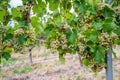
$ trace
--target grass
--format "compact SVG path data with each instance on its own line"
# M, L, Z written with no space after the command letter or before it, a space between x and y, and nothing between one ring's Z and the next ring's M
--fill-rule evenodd
M33 70L37 69L43 65L41 64L37 64L33 66L25 66L21 69L16 68L12 69L11 69L14 74L17 74L28 73Z
M25 66L21 69L16 68L12 69L12 71L14 74L18 74L27 73L33 70L32 66Z
M80 76L77 76L76 80L81 80Z
M30 66L25 66L21 71L21 73L27 73L31 71L32 70L34 69Z
M7 60L3 58L2 57L0 65L3 66L8 66L10 64L15 62L16 60L17 62L17 58L11 58Z

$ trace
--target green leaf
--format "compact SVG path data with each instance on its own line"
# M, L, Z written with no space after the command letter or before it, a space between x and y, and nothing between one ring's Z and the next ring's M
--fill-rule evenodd
M86 12L86 8L84 4L80 4L78 9L79 13L84 14Z
M18 21L19 25L19 27L24 27L26 24L26 22L24 21Z
M63 65L65 62L65 57L64 59L63 55L59 55L59 59Z
M110 6L106 5L103 10L103 16L106 18L113 17L113 16L115 12L114 11Z
M93 45L89 45L90 51L90 52L95 53L96 53L97 47L96 45L92 44Z
M6 47L3 52L2 57L6 59L7 61L11 56L12 48L8 48Z
M7 27L6 25L7 29L7 30L5 34L5 40L11 40L14 36L14 30L9 26Z
M49 6L50 10L55 11L53 10L58 9L58 6L60 1L58 0L49 0Z
M62 19L60 14L58 10L54 10L53 13L53 17L54 19L53 20L58 27L61 27L62 25Z
M88 30L84 32L84 34L88 39L89 40L94 42L98 42L98 32L94 29L90 30Z
M41 25L39 17L32 17L31 22L32 26L35 28L35 32L38 34L40 34L43 30L42 26Z
M66 34L66 35L68 42L73 44L74 43L77 41L77 31L74 29L69 29Z
M97 48L96 53L94 55L94 59L96 63L102 63L100 62L104 61L105 57L105 48L99 45Z
M12 51L12 49L10 48L5 48L3 52L7 53L11 53Z
M115 33L119 35L120 37L120 27L118 27L117 29L116 27Z
M117 39L115 40L114 41L115 44L120 45L120 39Z
M0 21L3 21L5 12L6 11L2 10L0 12Z
M5 37L5 40L9 40L13 38L14 37L13 34L9 33L7 33Z
M115 52L112 50L113 55L116 60L117 57L116 52Z
M46 38L48 38L52 32L53 28L54 30L54 25L50 24L49 23L45 29Z
M95 28L97 30L101 30L102 28L102 23L98 22L95 22L95 20L92 24L94 29Z
M89 60L85 59L82 59L82 64L85 64L83 65L88 66L89 64Z
M35 3L37 4L34 4L32 9L34 13L38 14L44 12L45 9L46 11L46 6L45 2L44 2L41 0L35 0Z
M105 31L109 33L111 33L111 31L115 30L117 27L117 25L115 24L113 19L111 18L107 18L104 22L102 26L104 31Z
M20 17L20 13L18 12L17 8L13 8L11 9L12 11L12 16L13 18Z
M24 34L18 37L18 43L22 45L27 41L27 36L28 35Z
M73 2L73 6L75 9L76 10L80 13L83 14L86 12L86 8L84 3L86 2L84 1L80 0L82 1L76 1L76 0Z

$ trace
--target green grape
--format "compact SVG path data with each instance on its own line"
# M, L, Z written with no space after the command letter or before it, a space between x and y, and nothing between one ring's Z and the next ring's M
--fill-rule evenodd
M31 28L26 30L25 33L30 37L28 38L32 39L32 41L35 41L36 37L35 29L31 27Z
M70 26L66 23L65 23L63 28L66 30L70 29Z
M92 24L84 24L83 28L84 28L85 31L91 29L92 28Z
M104 10L102 9L108 4L104 3L98 3L97 8L98 11Z
M101 33L99 37L100 44L107 48L108 50L111 44L112 46L114 44L114 40L118 38L118 35L114 33L113 33L110 35L106 33Z
M24 30L21 28L16 30L15 30L14 34L16 38L17 37L21 35L24 34Z
M51 41L50 43L50 47L54 49L57 49L58 48L60 43L58 42L60 41L54 40L56 41Z
M112 32L113 33L109 36L113 39L112 40L118 39L118 35L117 34Z

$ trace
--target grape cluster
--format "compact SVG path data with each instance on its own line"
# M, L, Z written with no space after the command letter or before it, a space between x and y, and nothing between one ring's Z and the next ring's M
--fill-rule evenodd
M114 33L110 34L110 35L106 33L101 33L98 38L99 38L100 43L99 41L99 43L103 46L107 48L105 49L109 49L110 46L114 44L114 40L118 38L118 35Z
M92 24L90 24L86 23L86 25L85 23L83 27L85 31L91 29L92 29Z
M2 33L6 31L6 29L3 25L2 27L0 23L0 33Z
M78 48L78 52L81 56L85 55L86 50L87 46L86 45L86 41L85 37L81 34L78 34L78 43L77 44Z
M50 43L50 47L53 53L55 53L56 52L58 48L62 48L60 49L65 50L67 47L67 40L65 34L59 34L58 32L58 36L57 39L52 40L51 38Z
M28 35L30 39L34 42L36 38L36 35L35 30L32 26L31 28L26 30L25 33L26 34Z
M29 6L27 5L23 5L25 6L20 6L18 7L18 11L23 14L24 14L29 11Z
M93 72L100 72L104 67L105 69L105 63L104 62L100 64L96 63L94 62L96 61L90 61L90 65L89 66Z
M26 46L29 46L33 44L34 44L35 40L36 40L36 36L35 29L32 27L28 28L30 29L26 29L20 28L14 31L14 43L13 43L15 51L20 51L24 50L25 45ZM27 35L26 40L24 43L25 44L19 44L17 40L18 40L19 36L25 35L23 34Z
M15 38L16 37L17 37L24 34L26 32L21 28L20 28L14 31Z
M115 7L114 9L115 13L114 18L115 16L115 22L119 27L120 23L120 7Z
M87 45L87 41L89 41L85 36L84 38L85 34L80 33L79 35L78 33L78 40L77 47L78 47L77 51L80 55L82 60L83 60L85 59L89 61L89 63L88 67L91 68L92 71L97 72L101 71L104 67L105 69L105 63L104 61L99 64L97 63L96 62L93 58L91 54L91 52L89 46ZM96 46L96 44L99 45L99 44L106 48L106 52L109 48L111 44L112 45L114 44L114 40L118 38L117 34L114 33L110 34L110 35L104 32L104 33L100 31L97 32L101 32L100 33L98 37L99 39L99 43L94 43ZM98 17L103 20L101 17L102 16L102 12L103 8L107 5L103 3L101 4L103 5L99 5L97 6L101 8L96 9L98 10L97 14L93 16L93 14L90 18L89 14L87 17L86 14L83 20L84 20L82 23L82 27L84 31L92 30L93 28L92 24L91 24L95 19L93 18Z

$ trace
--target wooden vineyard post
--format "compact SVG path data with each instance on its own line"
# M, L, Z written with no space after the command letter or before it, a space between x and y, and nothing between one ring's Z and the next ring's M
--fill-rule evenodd
M112 52L111 47L106 55L106 67L107 65L106 70L106 80L113 80L113 74L112 61Z

